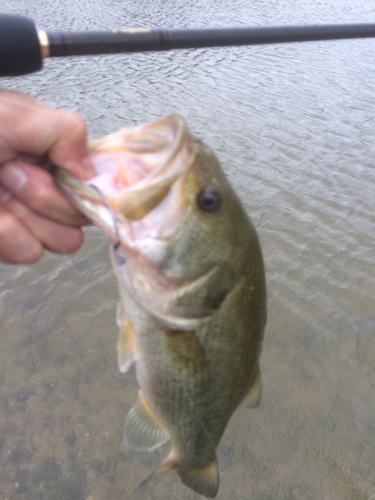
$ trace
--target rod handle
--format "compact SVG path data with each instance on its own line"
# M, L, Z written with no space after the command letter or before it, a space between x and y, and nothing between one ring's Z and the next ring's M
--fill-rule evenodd
M42 69L42 51L36 27L32 20L24 16L5 14L0 14L0 77L25 75Z

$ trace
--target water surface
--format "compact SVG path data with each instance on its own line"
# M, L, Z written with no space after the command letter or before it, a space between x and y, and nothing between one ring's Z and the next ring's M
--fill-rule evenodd
M261 362L264 390L259 409L240 408L232 419L218 449L221 478L218 500L369 500L375 497L375 254L375 121L375 40L359 40L79 58L46 61L42 73L1 81L4 87L30 93L57 107L77 111L86 119L90 135L97 138L125 126L138 124L175 112L185 117L192 131L214 149L258 229L266 264L269 301L269 317ZM109 263L106 238L96 228L88 228L84 248L73 256L46 255L36 266L0 267L0 498L12 500L193 499L199 497L183 486L175 474L165 475L139 491L138 484L156 468L167 452L139 453L126 449L122 441L122 423L138 392L133 371L125 377L117 371L115 351L116 336L115 311L118 295ZM28 14L43 29L101 29L125 27L185 27L350 22L374 22L373 4L364 0L296 1L288 0L145 1L89 0L36 2L3 0L1 11Z

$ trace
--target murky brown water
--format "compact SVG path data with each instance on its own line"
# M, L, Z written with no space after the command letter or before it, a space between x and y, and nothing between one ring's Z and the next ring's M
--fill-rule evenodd
M5 87L28 92L56 106L77 111L84 116L93 137L174 112L184 115L192 130L214 149L258 228L267 267L269 318L261 363L264 385L263 400L258 410L239 409L231 421L218 450L221 475L220 500L369 500L375 498L375 227L375 97L375 40L350 41L99 57L47 61L42 73L0 82ZM134 373L124 376L117 371L115 355L116 336L115 310L118 294L109 264L106 239L95 228L89 228L83 250L70 257L47 255L37 266L0 268L0 498L12 500L194 499L198 497L181 485L175 474L165 475L139 491L136 486L158 466L160 453L137 453L126 449L122 441L122 422L137 393ZM45 29L96 29L132 26L165 26L176 27L374 21L373 3L364 0L290 1L167 0L156 2L123 0L55 1L2 0L1 11L27 14Z

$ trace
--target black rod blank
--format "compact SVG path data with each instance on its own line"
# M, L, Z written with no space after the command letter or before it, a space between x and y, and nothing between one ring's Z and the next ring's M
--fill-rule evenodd
M361 38L370 38L375 37L375 24L338 24L336 25L319 25L252 27L181 29L128 29L112 31L76 32L47 32L50 57L62 57L66 56L157 51L177 49L193 49L207 47L216 47L283 43Z
M375 37L375 24L350 24L250 27L183 29L152 29L144 28L107 31L93 31L71 32L57 31L51 32L37 31L33 20L21 16L0 14L0 76L15 76L30 73L41 69L43 57L58 57L140 52L232 46L285 43Z

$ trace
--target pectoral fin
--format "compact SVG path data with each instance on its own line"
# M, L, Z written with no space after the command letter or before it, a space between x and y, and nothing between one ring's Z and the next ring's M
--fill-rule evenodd
M205 351L194 331L170 330L166 329L163 336L165 348L170 359L179 369L189 374L194 374L204 369L207 365L207 360Z
M117 345L117 355L118 367L121 373L126 373L134 361L135 357L135 340L133 327L129 319L125 317L122 322L120 329ZM118 321L120 324L119 317L119 307L118 310Z
M117 305L116 318L116 322L118 327L121 328L125 319L126 319L126 312L123 304L121 300Z
M138 451L151 451L156 449L169 440L169 435L156 416L150 407L142 391L140 391L138 399L129 412L125 420L124 435L125 444L129 447L137 450Z
M254 408L258 407L260 403L262 392L262 388L261 375L259 367L258 367L256 376L254 381L249 391L245 397L244 399L244 403L247 407Z

